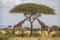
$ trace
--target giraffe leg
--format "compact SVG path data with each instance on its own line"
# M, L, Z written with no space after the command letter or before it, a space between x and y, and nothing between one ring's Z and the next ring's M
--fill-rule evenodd
M47 31L48 33L48 38L49 36L49 30Z
M13 36L14 34L14 29L13 31Z
M44 37L45 35L45 29L44 31Z
M19 34L18 34L20 37L20 29L17 30L19 30Z
M43 37L42 33L42 29L41 32L41 34Z
M15 36L15 28L13 31L13 36Z
M19 36L21 36L20 31L21 29L19 27Z
M43 28L41 26L41 34L43 37Z
M15 28L13 28L13 36L15 33Z
M50 28L48 26L47 30L48 34L47 36L49 37L50 32Z

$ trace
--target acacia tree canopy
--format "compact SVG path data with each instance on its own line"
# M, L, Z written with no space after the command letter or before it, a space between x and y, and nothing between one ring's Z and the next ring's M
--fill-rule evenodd
M44 5L32 3L27 3L25 4L16 5L13 9L12 8L10 12L13 13L22 13L26 16L27 15L31 15L29 16L33 15L38 14L40 17L41 13L46 14L55 14L54 11L55 10Z

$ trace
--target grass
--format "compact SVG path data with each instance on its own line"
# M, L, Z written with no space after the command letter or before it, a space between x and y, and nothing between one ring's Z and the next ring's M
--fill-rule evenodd
M48 36L42 36L41 33L39 33L40 31L36 31L37 30L33 31L33 36L32 37L29 37L29 35L28 35L30 33L30 31L25 31L25 30L23 32L21 32L21 36L18 36L19 35L19 32L18 31L16 31L17 35L14 36L13 38L12 30L9 29L5 29L5 30L0 30L0 40L60 40L60 36L59 35L60 35L60 33L57 33L55 34L55 31L51 32L51 36L49 37ZM57 37L56 34L59 34ZM47 35L47 31L45 33ZM52 35L54 35L52 36ZM43 34L43 33L42 33ZM53 37L54 36L54 37Z
M15 38L11 38L8 40L60 40L60 37L13 37Z

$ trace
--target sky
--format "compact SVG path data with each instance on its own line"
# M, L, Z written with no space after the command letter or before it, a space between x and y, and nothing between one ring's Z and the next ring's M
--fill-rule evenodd
M10 13L10 10L15 6L19 4L28 3L35 3L45 5L49 7L54 9L56 14L57 15L48 15L42 14L39 18L40 20L46 24L46 25L51 26L55 25L60 26L60 18L59 20L60 12L60 8L59 4L60 0L0 0L0 28L9 26L10 25L14 26L16 24L21 21L25 18L23 14L22 13L20 14L16 14L12 13L14 14ZM34 27L39 27L40 29L40 26L37 21L36 19L33 24ZM30 27L30 24L27 20L23 25L23 27ZM27 26L27 24L28 24L28 25Z

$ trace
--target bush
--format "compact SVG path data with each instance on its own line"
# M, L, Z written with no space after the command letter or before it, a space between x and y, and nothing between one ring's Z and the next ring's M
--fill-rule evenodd
M33 32L33 36L36 37L42 36L37 32Z
M60 27L58 30L60 31Z
M21 37L27 37L28 35L28 33L23 33L22 32Z
M60 37L60 32L57 33L51 36L54 37Z
M0 40L8 40L8 37L3 34L0 32Z
M5 35L8 37L12 37L13 35L14 34L8 31L7 32Z
M38 28L34 28L33 31L39 31L39 29Z

